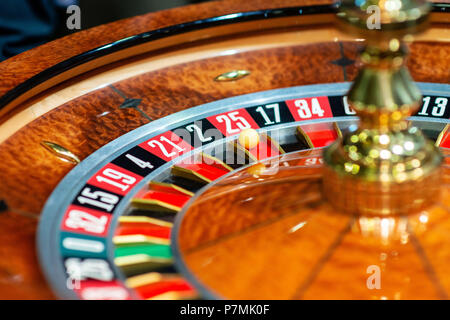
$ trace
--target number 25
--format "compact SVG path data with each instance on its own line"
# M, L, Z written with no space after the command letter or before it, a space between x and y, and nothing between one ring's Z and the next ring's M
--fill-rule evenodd
M251 128L251 126L247 121L246 119L238 115L240 111L234 111L236 112L231 112L225 115L220 115L216 117L216 120L220 123L225 123L226 127L226 132L229 134L236 134L240 132L242 130ZM237 127L233 128L232 123L233 121L236 125Z

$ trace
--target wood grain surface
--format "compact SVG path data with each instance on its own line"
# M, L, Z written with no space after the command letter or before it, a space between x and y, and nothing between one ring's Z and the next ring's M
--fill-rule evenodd
M0 282L0 299L52 299L54 296L48 287L44 279L38 264L36 248L36 239L35 234L38 222L38 218L12 212L2 212L0 215Z
M165 27L192 21L239 12L254 11L264 9L323 4L330 4L331 0L255 0L249 1L228 0L224 1L215 1L147 14L111 23L75 33L69 36L53 41L9 59L0 64L0 73L2 77L0 84L0 97L4 94L26 80L34 76L50 67L77 55L99 47L131 36Z
M247 52L232 55L200 60L174 66L121 81L114 84L114 88L129 98L143 99L139 107L152 119L157 119L194 106L237 95L278 88L319 83L344 82L344 74L341 67L332 63L341 57L339 43L316 44ZM65 147L82 160L99 148L118 137L148 122L136 109L119 109L125 99L109 86L80 97L52 110L24 127L0 145L1 160L0 165L0 198L5 200L10 208L33 214L38 214L51 192L63 176L73 168L73 164L66 162L55 156L41 146L41 141L50 141ZM450 59L446 53L450 48L448 43L417 43L412 46L409 64L413 77L418 81L450 83ZM235 69L251 70L251 75L239 81L222 83L213 80L218 74ZM351 59L357 59L358 43L343 43L344 54ZM345 68L349 80L354 79L357 69L354 64ZM33 194L27 201L22 201L25 193Z
M448 228L449 224L448 205L449 185L442 185L442 193L435 196L435 204L425 210L408 216L378 217L358 217L337 212L322 197L320 168L294 167L286 174L280 164L280 172L269 175L261 174L252 179L244 175L237 179L233 175L213 186L193 202L187 210L179 227L178 246L186 267L200 283L221 298L240 299L447 299L449 293L450 261ZM381 288L375 290L368 288L367 283L371 273L367 271L370 266L379 267Z
M40 144L44 141L51 141L66 148L82 159L116 138L148 122L147 118L134 109L120 109L125 97L141 99L140 108L152 119L158 119L190 107L228 97L259 91L305 84L345 82L343 69L332 62L342 57L339 43L329 42L285 47L239 53L234 55L215 57L172 66L114 83L114 88L107 86L79 97L51 110L22 128L0 145L0 199L5 201L9 209L0 213L0 231L2 238L0 245L0 299L45 299L53 297L40 272L35 250L35 232L41 210L47 198L58 183L74 166L51 153ZM183 22L231 13L270 8L329 3L321 0L258 0L245 2L234 0L212 2L145 15L80 32L47 44L0 63L0 96L27 80L52 66L69 58L105 44L139 33ZM449 43L419 42L412 45L409 64L413 77L418 81L449 83L450 79ZM221 83L212 81L218 74L235 69L249 69L252 75L236 82ZM358 43L344 42L342 51L349 59L356 59L359 48ZM344 68L350 81L357 73L357 66L353 64ZM75 82L94 75L99 70L93 70L69 81ZM140 58L133 57L120 63L125 64ZM54 87L55 93L60 88Z
M155 44L152 40L150 47L143 45L148 49L143 49L138 46L107 54L100 54L101 57L92 57L87 61L83 61L77 66L60 68L58 72L49 80L37 80L36 76L41 77L44 71L49 71L49 68L60 64L87 52L101 47L132 36L166 27L207 18L224 15L234 12L244 12L285 7L316 5L328 5L333 2L329 0L279 0L275 1L263 0L255 0L245 3L235 0L225 0L169 10L157 13L153 13L124 20L82 31L39 47L12 58L6 62L0 63L0 74L5 75L0 82L0 98L5 98L8 94L8 100L0 111L0 115L10 112L32 97L58 84L71 79L76 74L78 75L136 54L135 50L142 50L147 51ZM218 36L212 28L207 34L200 32L197 36L177 37L181 39L186 38L186 42ZM20 93L9 95L11 93L27 80L33 80L33 85L24 91L22 87ZM442 22L441 14L435 14L436 19ZM302 16L301 21L309 18ZM447 23L449 19L444 19Z

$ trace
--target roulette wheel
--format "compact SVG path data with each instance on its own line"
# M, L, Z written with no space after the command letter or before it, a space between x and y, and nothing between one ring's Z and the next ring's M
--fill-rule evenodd
M336 19L336 5L327 0L228 1L199 4L145 15L80 32L29 51L0 64L0 174L1 222L0 297L4 299L195 299L199 298L264 299L447 299L450 292L448 164L450 141L450 83L449 5L441 2L407 1L372 1L382 7L381 29L368 38L357 32L371 2L342 2ZM408 60L399 39L410 43ZM342 32L345 25L355 33ZM411 32L419 32L411 42ZM427 23L427 30L417 30Z

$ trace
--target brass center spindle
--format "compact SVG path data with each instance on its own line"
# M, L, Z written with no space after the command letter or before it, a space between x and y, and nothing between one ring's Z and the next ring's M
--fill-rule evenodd
M325 164L323 186L325 196L338 210L355 214L368 215L408 214L423 209L434 202L439 194L441 155L433 143L427 140L418 128L410 126L406 119L416 111L421 104L421 95L405 66L406 50L402 40L423 29L430 10L428 3L422 0L367 0L356 7L355 2L345 0L340 5L339 19L346 29L367 39L367 44L361 55L363 66L348 93L348 102L360 118L360 124L357 130L346 134L324 150L323 156ZM374 21L373 12L379 12L379 28L372 28Z

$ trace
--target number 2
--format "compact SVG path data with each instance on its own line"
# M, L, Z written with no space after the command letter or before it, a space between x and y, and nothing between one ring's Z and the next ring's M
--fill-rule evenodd
M196 131L197 135L199 138L201 142L208 142L214 139L211 137L205 138L201 130L198 126L194 124L189 124L191 125L186 126L186 128L189 132L193 132Z

